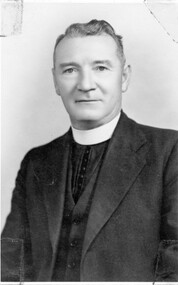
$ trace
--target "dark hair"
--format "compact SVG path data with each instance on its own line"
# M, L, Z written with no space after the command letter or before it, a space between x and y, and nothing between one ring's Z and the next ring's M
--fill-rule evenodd
M103 20L98 20L94 19L87 23L75 23L69 26L66 30L64 34L62 34L57 38L54 49L53 59L54 65L55 63L55 52L56 48L62 39L66 37L70 38L75 37L82 37L106 34L110 35L115 41L117 45L118 49L118 54L120 57L123 63L125 62L124 50L123 49L122 36L116 34L115 31L111 25L107 22Z

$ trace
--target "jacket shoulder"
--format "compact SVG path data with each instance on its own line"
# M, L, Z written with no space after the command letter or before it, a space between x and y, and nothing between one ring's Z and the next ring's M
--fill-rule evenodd
M173 145L177 143L178 141L178 131L170 129L168 129L160 128L142 124L128 117L127 116L123 111L121 114L121 120L122 130L125 135L130 134L133 142L133 139L138 140L141 138L151 144L165 145L169 145L169 144Z
M148 140L163 140L167 138L169 140L177 140L178 138L178 132L177 130L162 128L152 126L148 125L142 124L131 118L127 116L123 110L121 110L121 117L120 119L121 123L124 127L124 129L127 128L127 130L133 134L137 134L138 136L138 132L142 133Z
M70 136L70 129L68 132L61 136L47 143L33 148L27 152L23 160L24 161L30 161L28 160L36 161L41 160L39 161L45 160L52 154L56 152L57 151L62 151L62 148L66 146L65 145Z
M157 143L161 145L169 144L173 145L177 143L178 141L178 131L171 129L167 129L150 126L136 123L141 130L145 135L147 139L148 140L153 143Z

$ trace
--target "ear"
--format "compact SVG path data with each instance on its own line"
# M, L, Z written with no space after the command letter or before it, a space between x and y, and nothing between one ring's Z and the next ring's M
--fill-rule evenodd
M55 88L57 95L61 96L60 95L59 86L58 86L56 78L55 68L52 68L53 79Z
M126 92L128 88L131 76L131 67L132 66L128 65L125 64L123 68L122 77L122 92Z

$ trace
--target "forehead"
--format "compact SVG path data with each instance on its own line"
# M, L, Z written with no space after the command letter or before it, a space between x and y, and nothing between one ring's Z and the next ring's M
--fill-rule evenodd
M84 59L99 60L108 59L113 60L118 59L117 53L118 49L117 45L115 41L111 36L107 35L100 35L96 36L89 36L81 37L65 38L60 42L56 48L55 55L55 61L58 62L69 60L79 60Z

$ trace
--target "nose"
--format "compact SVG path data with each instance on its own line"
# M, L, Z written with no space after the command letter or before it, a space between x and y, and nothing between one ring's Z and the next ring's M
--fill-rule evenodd
M78 81L78 85L77 86L79 91L86 92L93 90L97 89L96 88L96 85L93 74L92 75L92 71L88 70L86 70L81 73Z

